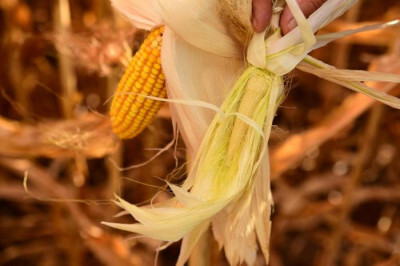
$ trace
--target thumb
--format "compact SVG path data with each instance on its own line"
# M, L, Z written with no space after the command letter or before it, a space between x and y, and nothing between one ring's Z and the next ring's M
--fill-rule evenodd
M272 7L271 0L253 0L252 3L252 22L253 28L255 32L262 32L266 27L269 23L272 15Z
M289 32L297 26L297 24L288 6L286 6L283 11L281 17L280 22L280 26L282 30L283 35L287 34ZM305 16L306 17L308 17L320 7L321 7L323 3L327 1L328 0L296 0L298 3L300 8Z

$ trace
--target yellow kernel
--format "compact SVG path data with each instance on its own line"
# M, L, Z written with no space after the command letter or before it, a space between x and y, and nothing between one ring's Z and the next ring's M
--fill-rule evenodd
M151 91L152 89L152 87L146 84L147 85L144 85L143 91L147 93Z
M156 56L154 57L159 57L160 55L160 50L158 49L153 49L152 51L152 55Z
M152 63L153 64L156 62L157 58L153 55L151 54L148 59L148 61Z
M140 76L141 78L146 79L148 77L148 73L142 72L141 72Z
M139 103L143 103L145 99L145 97L141 96L139 96L136 101Z
M136 65L140 67L143 66L143 60L138 60L136 64L138 64Z
M150 47L155 48L157 48L159 43L157 40L153 40L150 46Z

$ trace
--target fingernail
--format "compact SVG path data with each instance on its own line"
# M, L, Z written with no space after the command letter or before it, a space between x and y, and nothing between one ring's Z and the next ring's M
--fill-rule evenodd
M289 30L290 31L296 27L297 25L297 23L295 19L293 18L292 18L287 25Z

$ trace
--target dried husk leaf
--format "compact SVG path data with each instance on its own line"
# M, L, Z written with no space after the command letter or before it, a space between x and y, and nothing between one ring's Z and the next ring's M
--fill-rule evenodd
M224 97L232 86L239 71L243 66L243 62L237 59L222 57L196 48L187 43L170 29L166 28L163 38L162 57L162 61L164 72L167 78L167 87L168 95L169 99L200 100L220 107ZM171 112L174 122L178 124L181 133L187 146L189 157L194 158L206 131L208 126L214 117L215 112L192 105L186 105L170 103Z
M207 52L212 53L218 56L223 56L229 58L240 58L243 56L242 49L237 41L233 38L226 28L218 14L217 4L218 0L197 1L189 0L154 0L153 2L156 6L157 11L160 13L166 26L192 46Z
M133 1L129 0L111 0L112 6L127 18L135 27L147 30L151 30L155 26L162 24L162 19L159 14L155 11L153 6L152 1L144 0L137 0Z

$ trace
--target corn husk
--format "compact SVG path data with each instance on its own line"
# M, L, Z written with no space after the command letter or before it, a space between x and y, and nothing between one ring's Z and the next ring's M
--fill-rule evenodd
M399 76L336 69L307 55L310 51L354 32L392 26L399 22L393 22L345 32L315 37L315 32L350 8L356 0L327 0L323 6L306 20L295 0L275 0L273 23L264 33L254 34L244 54L243 47L247 46L241 33L233 34L227 27L235 17L234 8L227 12L232 14L221 16L222 1L213 0L203 1L181 0L155 0L148 3L162 20L154 21L154 25L166 24L165 33L163 37L162 59L173 118L183 136L193 161L187 179L182 186L169 184L175 196L171 201L155 206L138 207L119 198L116 203L129 212L138 222L134 224L105 223L110 226L164 241L173 242L183 239L178 265L183 265L188 258L193 247L212 223L214 235L220 246L224 247L227 258L232 265L244 262L250 265L254 264L257 250L257 238L267 262L271 225L269 218L272 206L272 198L269 185L268 141L275 112L281 102L283 93L283 76L295 68L311 73L372 97L393 107L400 108L398 99L367 87L361 82L371 80L399 82ZM299 26L283 38L280 34L278 23L279 11L285 3L289 6ZM134 5L139 5L144 1L114 0L114 6L124 7L123 1ZM135 21L140 16L138 7L131 8L135 13L126 16ZM247 27L238 19L236 28ZM233 85L240 68L244 70ZM144 24L149 21L138 20L135 25ZM241 1L237 4L247 4L251 1ZM250 65L244 63L245 54Z
M176 241L189 234L184 243L178 265L184 264L197 240L211 222L212 218L228 205L229 220L224 215L212 221L216 230L217 239L222 246L226 242L226 235L234 235L240 240L242 234L246 231L253 236L248 244L237 241L229 242L232 247L226 246L227 250L232 256L228 256L233 265L244 260L249 264L253 264L255 259L256 251L254 230L246 229L258 209L252 209L254 183L261 163L269 163L263 161L267 143L276 109L279 105L282 98L283 86L282 78L274 75L267 71L250 66L239 78L221 108L221 112L215 116L204 138L197 157L193 163L193 167L186 182L180 187L169 184L181 207L139 208L120 199L118 204L125 209L138 220L141 224L119 224L105 223L108 225L120 229L147 235L153 238L168 241ZM225 230L232 227L230 223L237 224L229 234L219 234L219 228ZM254 229L256 225L254 223L250 226ZM235 245L241 244L242 249Z

